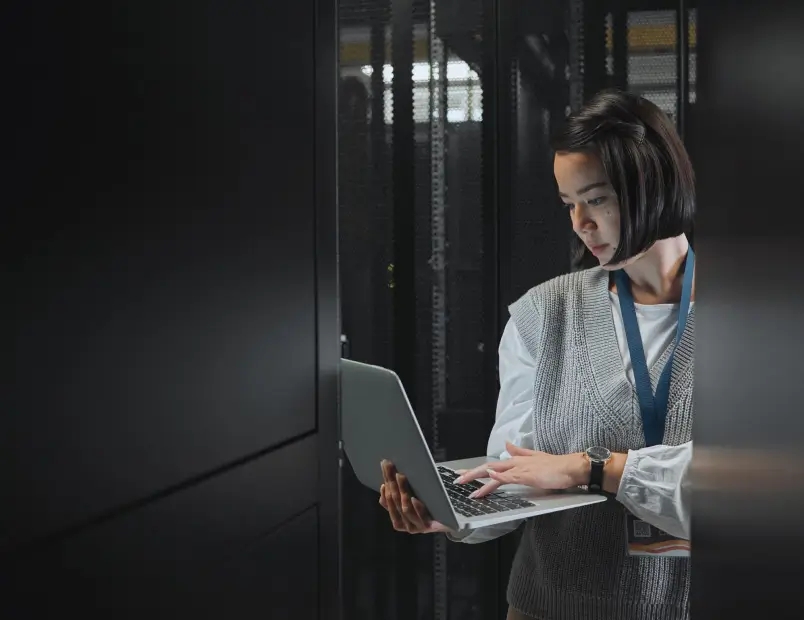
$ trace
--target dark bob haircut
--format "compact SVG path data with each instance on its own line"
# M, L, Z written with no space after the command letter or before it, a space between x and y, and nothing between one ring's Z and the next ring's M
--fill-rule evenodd
M551 146L555 153L589 151L599 157L620 204L620 242L609 264L616 264L644 252L659 240L692 233L695 205L694 172L688 155L671 119L653 103L639 96L615 90L603 90L596 95L577 112L570 115L565 123L551 139ZM573 234L573 261L576 267L592 266L597 263L579 238Z

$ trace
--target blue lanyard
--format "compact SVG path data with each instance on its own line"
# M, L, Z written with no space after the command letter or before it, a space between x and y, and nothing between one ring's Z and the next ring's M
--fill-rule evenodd
M639 327L629 278L622 268L615 272L617 291L621 301L621 311L632 364L634 377L643 423L646 446L658 445L663 441L673 361L675 353L686 325L690 306L695 257L691 247L686 258L681 300L674 348L664 368L657 384L655 396L652 388Z

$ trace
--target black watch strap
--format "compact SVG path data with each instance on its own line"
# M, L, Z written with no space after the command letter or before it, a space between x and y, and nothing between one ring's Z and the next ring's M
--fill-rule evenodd
M590 483L589 481L588 489L590 493L599 493L602 491L604 467L605 463L601 461L590 460L591 466Z

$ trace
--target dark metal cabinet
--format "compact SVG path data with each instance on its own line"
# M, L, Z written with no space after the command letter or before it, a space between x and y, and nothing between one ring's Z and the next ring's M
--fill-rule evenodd
M59 541L5 557L3 580L9 588L3 604L10 617L56 617L65 609L88 617L100 616L127 619L158 617L315 618L318 592L318 553L317 462L315 437L310 437L110 520L89 527ZM293 608L306 612L297 616L288 612Z
M118 0L79 4L13 2L2 20L6 83L4 194L0 398L0 587L0 617L13 605L48 608L52 617L73 611L109 611L109 617L149 617L150 611L174 611L176 617L276 617L271 606L301 605L298 617L337 616L338 564L337 366L340 334L337 309L335 157L337 50L335 6L323 0L296 3L243 0L203 3L186 0L127 2Z

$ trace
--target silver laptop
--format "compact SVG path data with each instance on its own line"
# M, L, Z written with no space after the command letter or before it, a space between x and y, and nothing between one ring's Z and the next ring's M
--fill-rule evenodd
M398 376L392 370L341 359L341 401L342 437L346 454L358 478L362 484L378 492L383 482L381 460L388 459L408 478L413 494L425 504L433 519L455 530L473 529L606 501L606 496L591 494L579 488L562 491L537 491L522 485L504 485L492 494L475 500L467 496L488 479L460 485L454 483L457 469L467 469L496 460L487 456L440 463L435 463Z

